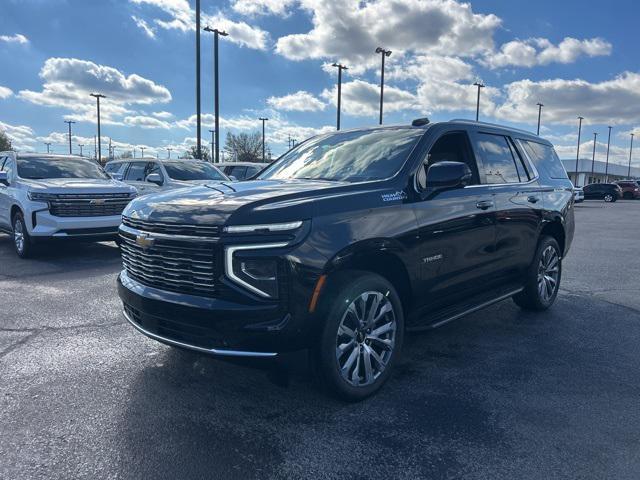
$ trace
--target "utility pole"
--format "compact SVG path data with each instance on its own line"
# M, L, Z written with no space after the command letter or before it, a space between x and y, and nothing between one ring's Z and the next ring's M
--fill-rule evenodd
M96 135L94 135L94 159L97 159L97 144Z
M259 120L262 121L262 161L264 164L266 159L265 154L265 122L269 120L266 118L260 117Z
M476 116L476 122L480 121L479 120L479 115L480 97L481 89L485 87L485 85L480 81L476 81L473 85L477 87L477 95Z
M390 56L392 52L390 50L386 50L380 47L376 47L375 53L381 54L381 71L380 94L379 120L381 126L383 122L383 104L384 82L385 58Z
M82 158L83 154L83 150L84 144L78 144L78 146L80 149L80 155Z
M209 131L211 134L211 161L213 162L215 151L214 153L215 143L215 130L209 130Z
M219 80L218 51L219 36L228 36L227 32L220 30L211 28L208 26L203 30L214 33L214 122L215 120L214 128L219 138ZM215 163L219 163L219 142L216 142L215 147Z
M77 122L73 121L66 121L64 122L68 124L68 134L69 152L70 156L72 153L72 138L71 125Z
M201 65L200 42L200 37L201 33L200 29L201 9L201 0L196 0L196 105L197 127L197 151L196 151L198 158L201 158Z
M288 148L290 151L291 147L291 136L292 135L288 134Z
M609 158L610 146L611 132L612 128L610 125L608 128L608 137L607 150L606 157L605 178L605 183L608 183L608 170Z
M341 109L341 94L342 72L344 70L348 70L348 67L338 63L333 63L332 66L338 68L338 77L337 100L337 130L340 131Z
M97 158L99 163L102 163L101 154L101 130L100 107L100 98L106 98L106 95L91 93L90 96L96 97L97 105L97 142L98 154Z
M47 148L47 154L51 153L50 152L50 150L51 142L45 142L45 144Z
M113 151L112 143L112 139L110 136L109 141L109 158L112 159L114 158Z
M168 159L171 159L171 154L172 148L167 148L168 154Z
M545 106L541 103L537 103L538 109L538 113L537 130L537 134L539 137L540 132L541 116L541 112L543 106Z
M578 183L578 168L580 147L581 135L581 130L582 122L584 118L580 116L578 117L579 121L578 142L577 147L577 151L575 169L575 187L579 186Z
M139 147L141 150L141 158L144 158L144 153L145 147Z
M594 180L594 174L595 158L597 139L598 132L594 132L593 149L592 159L591 178L593 182Z
M629 156L628 173L627 178L629 179L631 178L630 174L632 155L633 147L634 133L631 133L630 136L631 136L630 151Z

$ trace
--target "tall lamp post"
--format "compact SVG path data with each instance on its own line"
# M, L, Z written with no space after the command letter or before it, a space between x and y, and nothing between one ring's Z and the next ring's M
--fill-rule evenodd
M172 148L167 148L168 156L169 159L171 159L171 154Z
M100 98L106 98L106 95L91 93L90 96L95 97L97 104L97 144L98 154L97 158L99 163L103 163L101 161L101 130L100 107Z
M146 147L141 147L143 146L139 147L141 151L141 158L144 158L144 151Z
M610 146L611 132L612 128L610 125L608 128L608 136L607 151L606 155L605 176L605 183L608 183L608 168L609 160Z
M196 0L196 79L196 114L197 118L196 122L197 132L196 131L197 142L196 153L199 158L201 158L201 65L200 42L200 37L201 33L200 29L201 9L201 0Z
M341 94L342 72L343 70L347 70L349 68L339 63L333 63L332 66L338 68L338 77L337 100L337 130L340 131L341 109ZM290 147L291 149L291 144Z
M215 130L210 129L209 131L211 134L211 161L213 161L214 154L215 154L214 150L215 146Z
M211 28L208 26L204 28L205 31L214 33L214 123L215 121L214 128L218 136L219 134L219 78L218 55L218 50L219 36L228 36L227 32L220 30ZM219 142L216 142L215 147L215 163L219 163Z
M632 156L633 147L634 133L631 133L630 136L631 136L630 151L629 156L628 173L627 178L630 179L631 177L630 173Z
M480 99L481 89L485 87L485 85L480 81L476 81L473 85L477 87L477 94L476 115L476 122L480 121L479 120L479 113Z
M80 155L82 158L83 154L83 150L84 144L78 144L78 146L80 149Z
M265 122L268 121L268 118L260 117L259 119L262 123L262 161L264 164L266 159L265 154Z
M383 122L383 105L384 83L385 57L389 57L393 53L389 50L386 50L378 46L375 51L376 53L381 54L381 71L380 94L379 120L381 126Z
M594 178L595 155L596 152L597 138L598 133L594 131L593 150L592 158L591 177L591 182L593 182Z
M579 186L578 183L578 168L580 147L581 135L581 128L584 117L578 116L579 122L578 138L577 151L575 169L575 187Z
M47 148L47 152L49 155L50 151L51 142L46 142L45 144Z
M537 103L538 109L537 131L537 133L538 137L540 133L541 117L541 112L543 106L545 106L541 103Z
M70 156L72 153L72 136L71 125L77 122L73 121L66 121L64 122L68 124L68 134L69 152Z

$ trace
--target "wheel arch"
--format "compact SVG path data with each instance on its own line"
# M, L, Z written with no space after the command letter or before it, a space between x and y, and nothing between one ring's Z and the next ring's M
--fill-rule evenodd
M562 221L560 217L556 217L544 223L541 229L540 234L541 237L546 235L552 237L557 241L563 256L565 252L566 246L566 235L565 228Z

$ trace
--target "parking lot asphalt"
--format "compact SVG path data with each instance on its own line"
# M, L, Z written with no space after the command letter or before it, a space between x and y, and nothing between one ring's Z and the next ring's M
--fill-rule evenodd
M636 279L640 268L640 202L622 201L615 204L588 201L576 207L577 230L572 250L565 260L562 288L555 307L543 314L524 313L508 300L428 333L410 336L396 374L378 395L359 404L345 404L324 396L302 365L294 364L289 379L272 375L267 368L251 368L172 349L143 337L123 321L114 284L120 265L118 249L112 243L54 246L33 261L16 259L8 237L0 234L0 479L159 478L323 478L640 479L640 288Z

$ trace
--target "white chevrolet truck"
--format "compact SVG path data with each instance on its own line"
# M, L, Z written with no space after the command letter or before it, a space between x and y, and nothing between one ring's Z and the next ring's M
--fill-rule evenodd
M11 234L16 253L24 259L32 254L34 244L53 239L115 240L121 220L121 213L126 206L137 194L135 188L110 178L96 162L86 158L67 155L24 154L10 151L0 153L0 230Z

